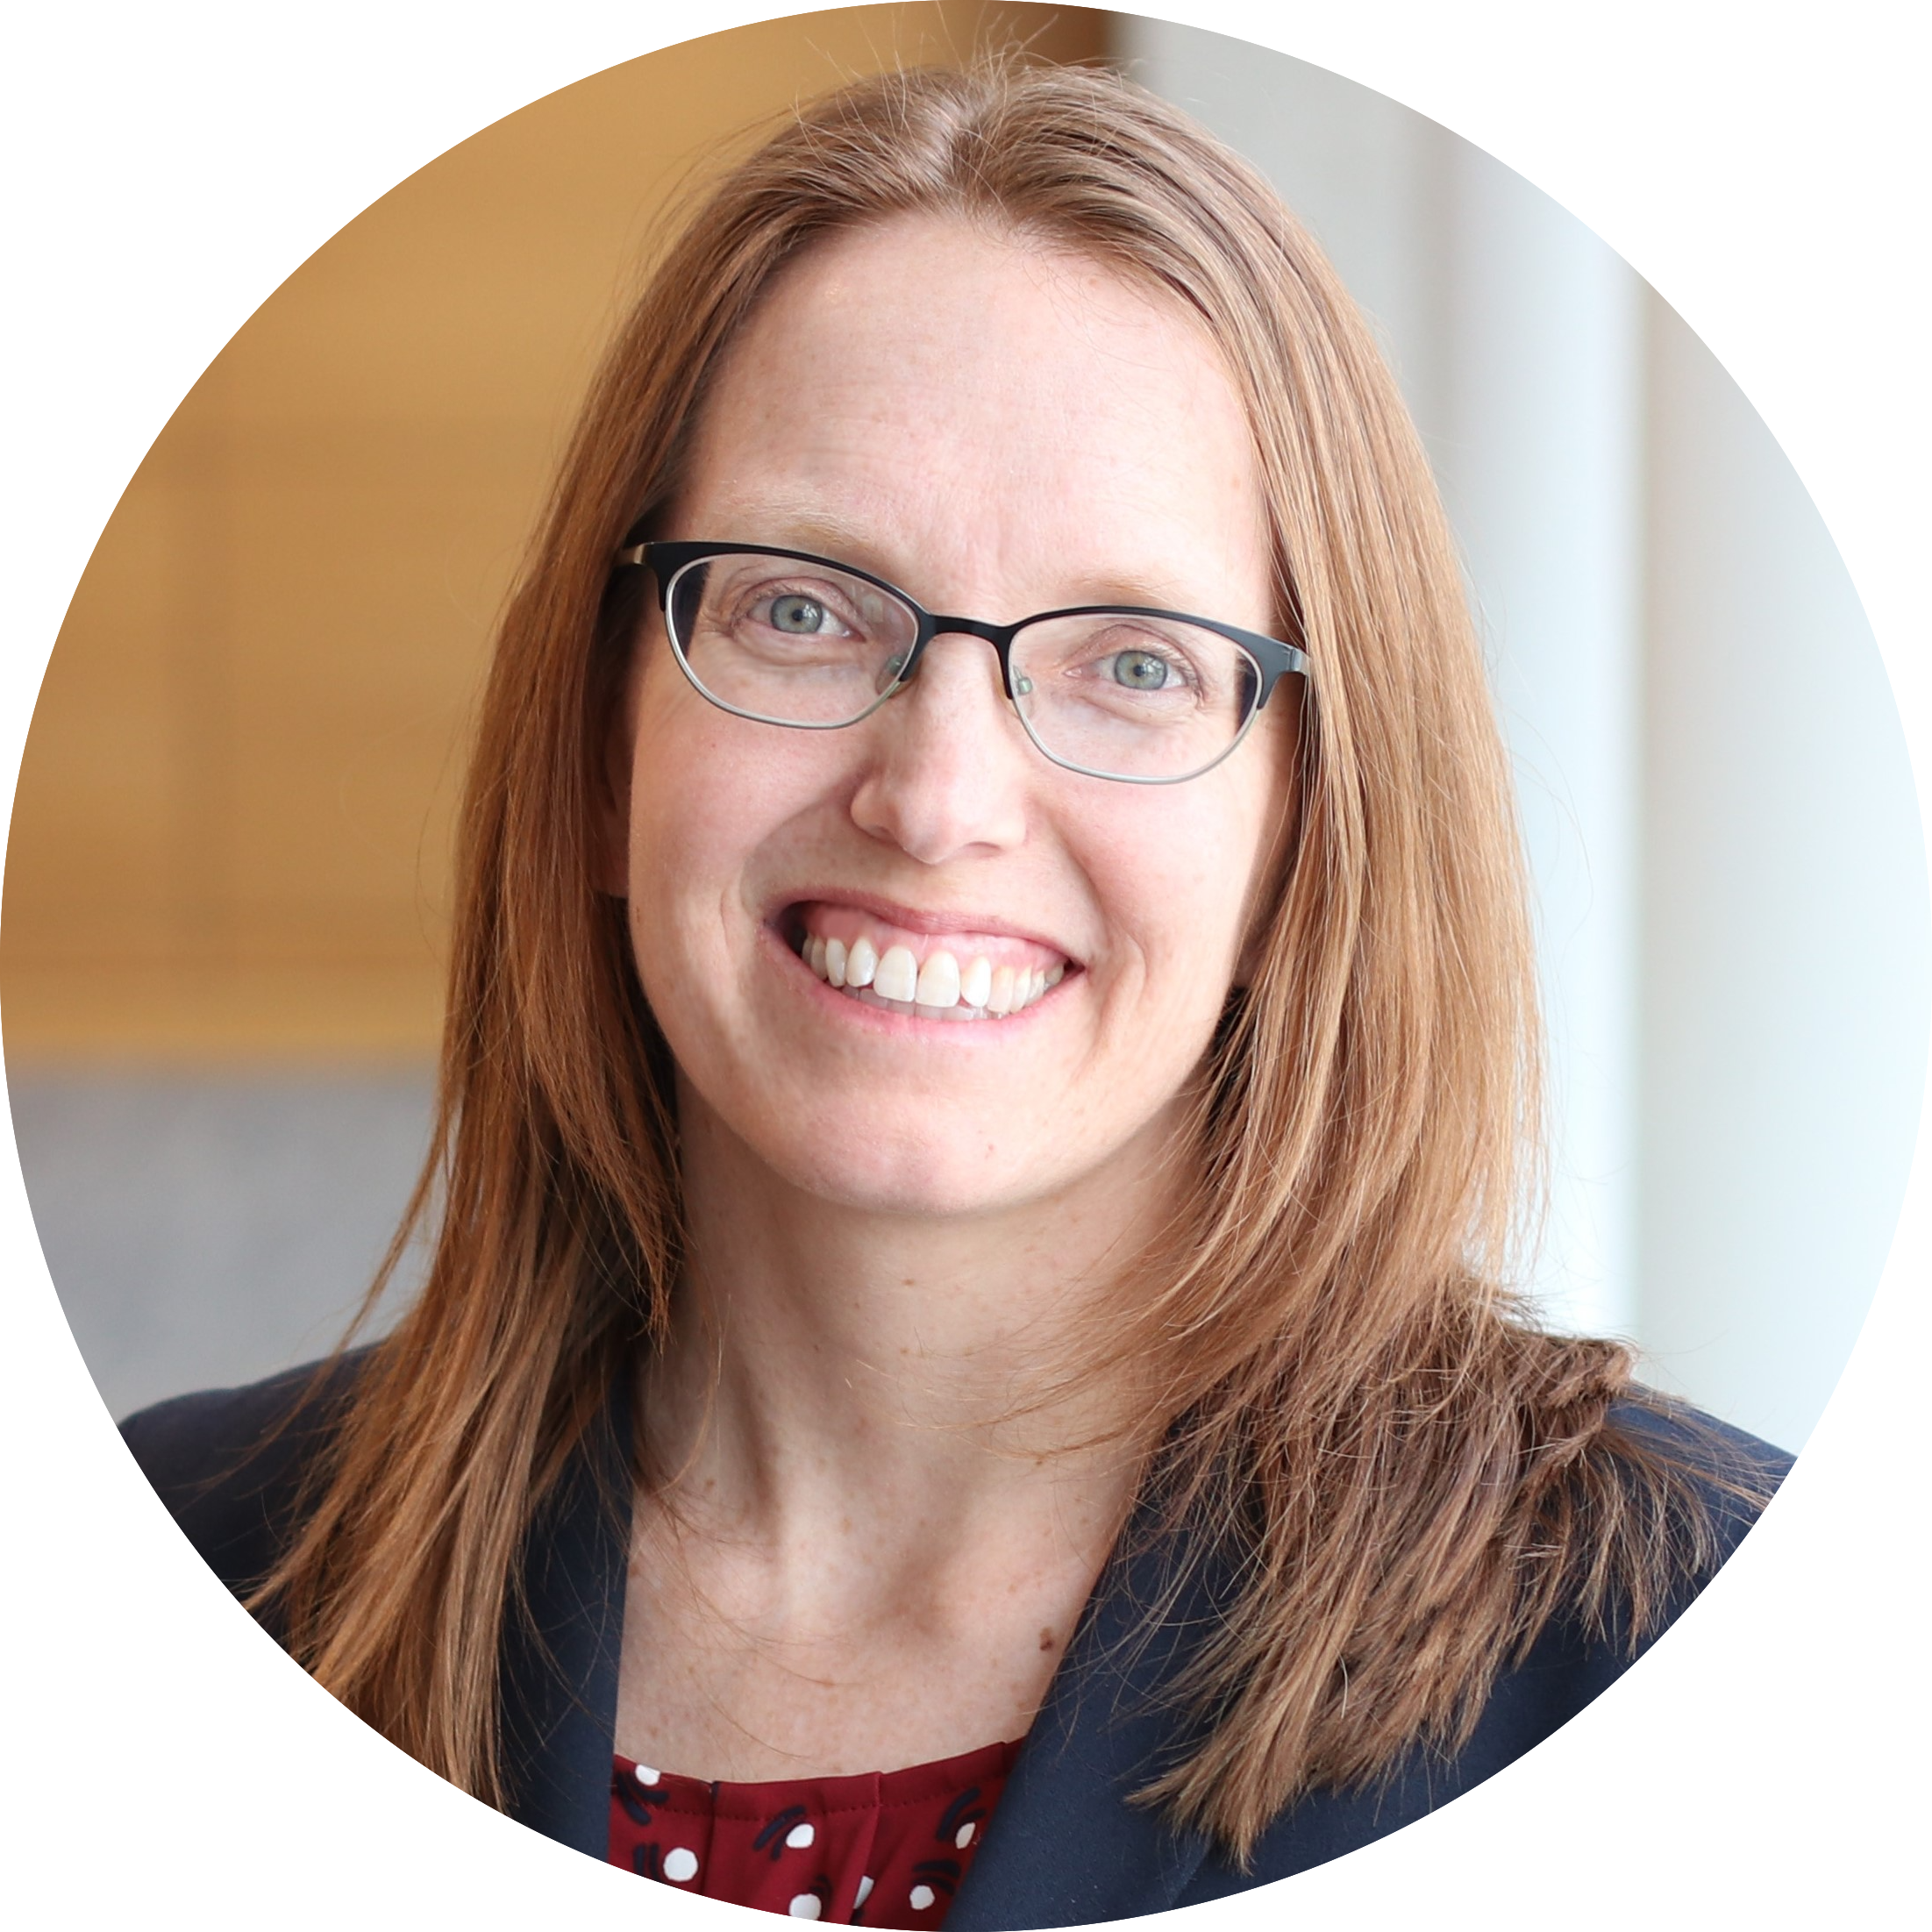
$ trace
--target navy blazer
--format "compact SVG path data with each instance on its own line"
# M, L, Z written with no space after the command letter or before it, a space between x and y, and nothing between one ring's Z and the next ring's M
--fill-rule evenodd
M1452 1757L1416 1747L1387 1783L1361 1793L1315 1789L1287 1808L1264 1834L1251 1870L1243 1873L1201 1834L1175 1831L1127 1798L1184 1741L1158 1693L1216 1616L1212 1572L1194 1578L1151 1643L1130 1643L1177 1552L1155 1542L1104 1575L1019 1755L983 1843L946 1915L945 1932L1001 1932L1093 1923L1190 1905L1300 1872L1399 1829L1489 1776L1558 1729L1629 1666L1628 1650L1553 1621L1523 1663L1501 1677L1466 1746ZM630 1401L620 1387L533 1526L524 1556L529 1624L507 1630L503 1659L503 1738L510 1816L601 1861L606 1853L629 1526L610 1499L629 1494ZM140 1412L122 1426L135 1458L198 1552L238 1594L267 1572L288 1526L303 1470L355 1366L353 1357L337 1368L335 1387L286 1420L312 1371L300 1370L246 1388L186 1395ZM1700 1418L1745 1472L1774 1486L1790 1458L1752 1437ZM1726 1555L1747 1529L1753 1512L1715 1486L1709 1497ZM1679 1426L1634 1404L1618 1414L1628 1429L1668 1438Z

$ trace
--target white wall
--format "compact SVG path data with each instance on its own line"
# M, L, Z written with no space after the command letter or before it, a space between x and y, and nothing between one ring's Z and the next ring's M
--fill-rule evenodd
M1465 558L1518 781L1519 807L1533 876L1550 1055L1552 1200L1537 1283L1551 1317L1576 1329L1629 1332L1636 1326L1636 873L1641 676L1639 529L1642 412L1639 370L1640 284L1619 259L1522 179L1425 122L1438 225L1434 314L1419 319L1437 334L1437 410L1430 446Z
M1932 949L1908 768L1881 663L1837 556L1795 477L1749 405L1677 317L1593 234L1500 162L1386 97L1286 56L1167 23L1127 18L1117 47L1138 79L1192 111L1265 169L1315 231L1379 329L1432 453L1463 550L1515 767L1536 890L1557 1112L1551 1219L1536 1282L1553 1321L1633 1335L1653 1378L1793 1448L1807 1436L1857 1333L1895 1221L1915 1121Z
M1910 769L1882 663L1829 532L1765 425L1690 331L1655 296L1650 298L1649 637L1646 659L1642 1189L1640 1330L1664 1379L1775 1439L1799 1444L1830 1392L1856 1336L1892 1239L1917 1120L1927 1037L1928 915Z

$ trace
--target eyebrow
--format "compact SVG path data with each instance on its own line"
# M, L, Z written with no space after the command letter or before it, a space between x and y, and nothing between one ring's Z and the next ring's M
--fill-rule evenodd
M904 581L912 573L900 569L862 527L816 503L796 505L776 500L743 506L740 513L759 533L738 527L738 516L731 518L734 527L726 532L702 531L695 534L709 539L739 541L809 553L866 572L902 588L931 608L930 602ZM1075 581L1075 588L1042 609L1101 605L1137 605L1182 612L1190 609L1187 598L1171 583L1130 573L1098 574ZM981 612L952 613L978 617Z

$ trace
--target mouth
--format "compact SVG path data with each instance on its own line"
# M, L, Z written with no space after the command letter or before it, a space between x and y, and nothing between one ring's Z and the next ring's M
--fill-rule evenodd
M813 900L791 906L779 924L789 948L818 980L857 1002L915 1017L966 1023L1009 1019L1034 1006L1079 966L1044 943L1012 934L967 929L924 931L849 903Z

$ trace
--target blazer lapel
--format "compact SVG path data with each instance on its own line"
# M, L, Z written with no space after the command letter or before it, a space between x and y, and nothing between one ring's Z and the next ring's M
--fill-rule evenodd
M1136 1553L1109 1566L1016 1761L983 1846L947 1913L945 1932L995 1932L1088 1924L1166 1909L1186 1888L1208 1850L1205 1836L1172 1832L1156 1815L1127 1802L1186 1738L1161 1692L1216 1616L1216 1566L1192 1567L1171 1613L1150 1629L1144 1607L1160 1600L1187 1542L1135 1534L1125 1545ZM618 1377L605 1408L531 1529L521 1572L528 1616L508 1619L503 1653L502 1715L508 1815L600 1861L608 1854L610 1776L629 1547L632 1420L627 1377Z
M522 1575L527 1618L509 1611L503 1653L502 1719L509 1816L558 1841L602 1860L607 1857L613 1742L627 1572L632 1479L630 1377L618 1375L603 1409L534 1522L526 1541Z
M984 1843L946 1916L945 1932L1002 1932L1095 1923L1167 1909L1186 1888L1208 1849L1204 1835L1174 1833L1153 1813L1127 1801L1186 1743L1186 1727L1161 1693L1216 1616L1218 1565L1190 1566L1173 1610L1149 1630L1144 1608L1160 1601L1174 1565L1186 1560L1186 1540L1137 1536L1127 1545L1138 1553L1109 1566L1010 1775Z

